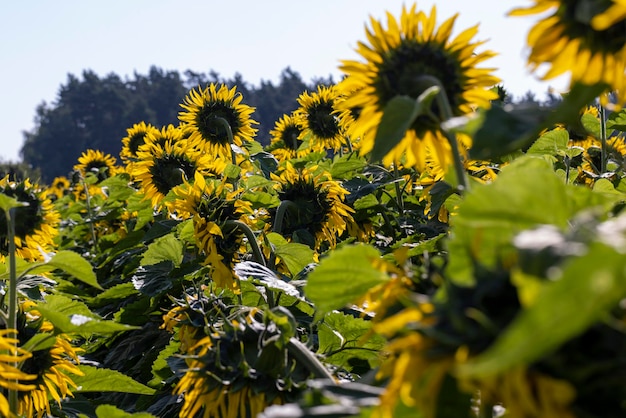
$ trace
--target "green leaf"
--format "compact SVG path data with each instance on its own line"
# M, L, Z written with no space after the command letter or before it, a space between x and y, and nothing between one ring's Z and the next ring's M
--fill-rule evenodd
M42 350L52 347L56 342L56 338L53 334L40 332L36 334L27 341L21 348L31 352Z
M602 138L601 137L601 124L599 119L595 116L591 114L586 113L581 116L581 123L584 128L586 132L598 139Z
M112 301L121 299L125 299L129 297L138 293L138 292L134 287L132 283L125 282L111 287L98 294L98 295L88 300L91 306L95 305L98 306L102 304L108 303Z
M351 360L358 359L367 361L371 367L376 367L380 361L380 351L385 343L385 339L378 334L370 333L373 322L338 312L331 312L324 316L323 323L319 325L319 346L318 353L326 356L326 361L352 371Z
M402 139L417 117L429 110L432 101L439 92L439 88L434 86L425 90L416 100L408 96L397 96L391 99L385 106L381 120L376 132L374 146L371 153L371 159L374 161L379 161L395 147Z
M314 261L314 252L308 245L297 243L290 243L278 233L273 232L266 235L272 245L274 253L284 262L292 276L294 276L304 269L306 266Z
M343 307L348 304L355 301L373 287L388 280L387 275L372 266L372 262L380 258L379 252L372 246L360 244L347 246L330 252L308 276L307 283L304 290L306 295L317 307L321 313L329 312Z
M144 294L152 297L163 293L171 288L173 284L170 274L174 267L173 263L170 261L163 261L155 264L143 266L139 266L132 277L131 280L135 288Z
M466 377L490 376L521 364L529 364L552 352L568 340L582 333L591 325L605 317L626 295L624 260L622 254L611 247L600 243L593 243L585 255L571 260L564 266L562 276L557 280L544 285L534 302L529 308L523 310L489 349L465 365L461 366L459 372Z
M355 158L353 154L349 154L332 163L330 173L333 179L341 179L350 178L354 172L362 172L366 164L366 163L363 159Z
M270 153L264 151L250 155L250 160L257 163L266 177L269 178L271 173L275 172L278 166L278 162L274 156Z
M183 247L181 242L172 234L168 234L157 239L149 245L141 260L141 264L145 266L157 264L163 261L171 261L177 268L183 260Z
M85 376L71 375L72 379L78 388L74 391L79 393L86 392L119 392L146 395L151 395L157 392L153 389L148 387L117 371L113 370L83 365L77 366Z
M231 179L235 179L239 177L241 173L241 167L238 166L231 163L228 163L225 170L224 171L223 175L227 178Z
M72 251L64 250L57 253L49 260L45 264L62 270L77 279L85 283L98 289L102 289L102 287L98 284L96 276L90 263L78 254Z
M609 117L606 123L606 127L612 129L618 130L623 132L626 131L626 109L622 109L618 112L613 112Z
M506 155L530 145L544 128L549 128L558 123L569 125L579 124L580 109L590 103L606 89L606 85L600 84L589 86L576 83L560 104L553 108L547 108L536 105L517 105L493 106L487 111L484 123L474 136L472 148L470 150L470 159L489 160Z
M44 318L50 321L56 329L63 333L96 334L107 334L130 330L138 328L116 322L102 319L96 314L90 311L84 303L74 300L62 295L47 295L44 302L37 303L36 308Z
M99 405L96 409L96 417L99 418L158 418L151 414L146 412L128 413L112 405L104 404L106 405Z
M130 197L137 192L134 188L130 187L129 179L121 175L116 175L103 180L100 185L107 195L108 197L107 201L111 200L116 201L124 201Z
M179 352L180 342L175 340L171 340L160 352L151 367L153 379L147 384L153 387L156 387L161 385L174 374L166 360Z
M552 130L539 137L527 151L528 154L543 155L550 155L555 156L563 154L567 149L569 138L568 132L565 130Z
M29 204L25 202L21 202L14 198L6 195L7 194L0 193L0 209L6 213L10 211L10 209L15 208L27 206ZM2 234L6 234L8 231L1 231Z

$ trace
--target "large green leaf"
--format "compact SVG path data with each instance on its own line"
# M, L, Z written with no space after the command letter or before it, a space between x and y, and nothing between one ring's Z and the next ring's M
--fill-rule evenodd
M290 243L280 234L272 232L266 235L272 245L273 251L285 264L290 273L294 276L304 269L306 266L314 261L314 252L308 245L297 243Z
M626 131L626 109L622 109L618 112L615 112L610 115L608 119L606 124L607 128L618 130L623 132Z
M0 193L0 210L4 211L5 213L10 211L10 209L19 207L28 206L28 203L24 202L21 202L14 198L6 195L7 194ZM8 232L6 231L0 231L0 233L5 234Z
M148 387L117 371L113 370L83 365L77 366L84 375L80 376L72 374L72 379L77 386L76 392L119 392L146 395L151 395L157 392L153 389Z
M305 294L317 307L319 311L323 313L344 307L348 304L355 301L373 287L388 280L387 275L373 267L372 262L380 257L379 252L372 246L360 244L344 247L330 252L327 258L323 259L315 269L309 274L305 288Z
M547 283L529 308L523 310L487 351L458 370L463 376L476 377L493 375L521 364L529 364L552 352L565 342L586 330L589 326L605 317L626 295L626 273L623 254L612 247L599 243L593 243L585 255L571 260L564 266L562 276L556 281Z
M37 303L36 309L40 312L42 316L48 320L54 325L56 329L63 333L98 334L107 334L136 329L137 327L121 324L117 322L101 319L98 315L90 311L84 303L74 300L62 295L47 295L44 302Z
M174 267L173 263L170 261L162 261L155 264L143 266L139 266L136 270L131 279L135 289L139 290L140 292L149 296L156 296L163 293L168 290L174 285L170 274Z
M425 90L416 100L408 96L397 96L391 99L385 106L381 120L376 132L374 146L371 153L371 157L373 161L379 161L399 143L418 116L425 113L429 109L433 99L439 93L439 89L433 86Z
M563 154L567 148L569 137L567 130L552 130L539 137L527 151L528 154L545 155L550 155L555 156Z
M98 284L96 276L90 263L78 254L74 252L65 250L66 251L60 251L54 255L51 259L46 262L47 265L61 270L69 274L75 278L85 283L98 289L102 289L102 287Z
M157 239L149 245L141 260L141 265L153 265L163 261L171 261L174 265L178 267L182 261L183 257L183 247L181 242L172 234L168 234Z
M156 418L155 416L149 413L145 412L129 413L115 407L116 406L105 404L107 405L99 405L96 409L96 417L99 418Z

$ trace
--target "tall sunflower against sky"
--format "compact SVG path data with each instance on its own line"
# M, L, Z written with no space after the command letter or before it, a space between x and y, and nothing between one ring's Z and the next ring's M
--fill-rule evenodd
M74 170L79 171L84 178L88 173L95 174L97 177L99 182L116 174L119 169L116 165L117 160L111 155L98 150L88 149L87 151L83 152L78 159L78 164L74 165Z
M626 3L622 0L533 0L529 7L513 9L510 14L514 16L525 16L548 12L547 16L540 20L529 32L527 42L530 48L528 63L533 72L545 64L548 70L542 75L542 79L550 79L569 72L572 84L578 81L588 85L603 83L608 85L609 90L617 91L617 100L622 105L626 100L624 89L626 82Z
M499 82L492 68L481 68L477 66L495 55L492 51L476 49L485 42L472 41L478 30L477 26L462 31L453 39L452 32L457 15L445 20L437 29L436 22L436 7L432 8L430 15L418 10L414 3L408 10L405 6L399 19L388 13L386 29L381 21L371 18L370 23L371 27L366 29L367 42L359 42L356 50L363 60L344 60L340 66L347 78L341 82L342 89L348 96L341 106L350 109L359 109L356 128L352 130L353 135L362 137L361 152L365 154L373 149L375 136L385 108L390 101L399 95L417 99L429 85L424 83L425 76L438 79L454 116L466 115L479 107L487 107L498 94L487 89ZM452 161L450 146L440 128L442 110L433 104L430 113L418 116L400 141L383 159L383 163L401 162L408 166L414 166L421 170L425 166L426 149L431 148L443 167L447 167Z
M231 158L231 147L228 129L231 129L233 145L241 147L246 143L252 141L257 131L252 125L259 123L250 118L255 109L242 102L243 95L236 91L236 87L229 88L225 85L212 84L205 88L192 89L185 98L181 106L185 110L179 113L179 118L190 131L190 138L197 138L206 141L207 151L214 155L220 155L226 158ZM223 123L227 122L228 128Z

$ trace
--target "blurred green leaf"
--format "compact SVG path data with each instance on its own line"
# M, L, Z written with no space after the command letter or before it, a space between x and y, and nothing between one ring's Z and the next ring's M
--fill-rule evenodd
M153 415L149 413L145 412L129 413L115 407L116 406L105 404L107 405L99 405L96 409L96 417L99 418L158 418Z
M626 109L621 109L620 111L612 113L607 120L606 125L607 128L618 130L623 132L626 131Z
M381 120L376 132L374 146L371 153L371 159L374 161L379 161L395 147L402 139L405 136L406 132L420 115L426 113L429 109L433 100L439 91L438 87L433 86L425 90L416 100L408 96L397 96L391 99L385 106Z
M591 114L586 113L581 116L581 123L587 133L593 136L598 139L602 138L601 137L601 124L599 119L595 116Z
M608 314L626 294L624 259L622 254L611 247L600 243L593 243L586 254L567 262L559 279L544 285L534 302L529 308L523 310L487 351L460 368L459 372L466 377L480 377L494 375L521 364L529 364L552 352L568 340L580 334L592 324L600 320Z
M348 304L355 301L373 287L388 280L387 275L372 266L372 262L380 258L380 253L374 247L360 244L347 246L330 252L328 256L320 261L319 265L309 274L305 288L305 294L317 307L321 313L329 312L343 307Z
M562 155L567 149L569 138L568 132L565 130L551 130L538 138L528 150L526 154L537 155L551 155L553 156Z
M11 209L21 207L28 206L28 203L24 202L20 202L16 199L12 197L7 196L6 194L0 193L0 209L6 213ZM6 234L8 231L1 231L2 234Z

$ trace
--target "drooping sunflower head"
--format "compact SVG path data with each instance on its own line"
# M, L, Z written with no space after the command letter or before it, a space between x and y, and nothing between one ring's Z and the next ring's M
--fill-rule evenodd
M194 177L197 171L202 172L211 166L211 158L200 150L192 140L179 140L177 141L167 141L163 144L149 142L139 147L137 154L138 159L133 165L130 175L136 180L140 182L140 186L147 199L151 199L153 206L160 207L161 202L168 193L175 187Z
M240 190L232 191L224 181L213 179L205 179L201 174L196 173L193 183L186 182L173 190L175 199L170 210L174 210L183 216L193 215L194 231L197 245L203 251L205 258L204 263L212 266L214 270L212 277L218 287L234 289L235 284L231 266L245 253L244 234L234 223L238 221L246 223L251 222L252 207L250 202L239 199Z
M230 140L236 145L242 147L245 142L251 142L257 130L251 126L258 123L250 118L255 109L242 102L242 95L236 91L236 86L230 89L225 85L219 85L212 84L204 89L191 90L185 98L181 106L185 110L179 113L179 118L191 131L191 138L198 138L206 141L208 149L211 154L224 156L229 159L231 155Z
M64 176L59 176L54 179L49 187L48 186L47 195L55 199L59 199L61 198L70 192L70 182L68 178Z
M291 240L304 243L313 248L319 248L323 242L331 247L336 245L337 236L347 229L347 222L352 222L353 209L344 203L345 197L348 193L339 182L333 180L330 174L315 167L298 169L294 168L291 164L286 164L278 174L272 174L272 178L276 181L276 189L284 210L274 210L274 226L275 230ZM276 213L280 214L281 219L276 219Z
M541 78L548 79L570 72L572 84L578 81L588 85L604 83L608 86L608 90L617 91L618 103L623 104L626 100L625 84L626 56L626 3L620 0L600 0L596 1L574 0L533 0L531 7L514 9L510 14L516 16L534 15L538 13L549 12L548 16L539 21L529 32L527 42L530 48L528 62L531 69L536 70L545 63L549 68Z
M97 177L99 182L111 177L117 173L119 169L116 165L116 158L108 154L106 154L101 151L89 149L81 154L81 155L78 159L78 164L74 165L74 170L78 171L84 178L89 173L95 174Z
M35 184L31 184L28 179L20 182L9 181L6 177L0 180L0 192L19 201L28 204L14 209L15 225L15 240L16 252L18 256L27 260L40 260L44 257L40 251L49 252L55 248L54 239L58 234L58 226L60 219L59 213L55 210L51 201L44 190ZM8 254L7 220L4 211L0 211L0 251L3 256Z
M437 78L451 107L452 117L469 113L477 107L487 107L492 99L497 99L497 93L488 89L500 81L492 73L493 69L476 67L481 63L495 54L490 51L476 51L483 42L472 42L478 26L464 30L453 39L451 35L456 15L448 19L436 30L436 8L428 16L413 5L410 9L404 8L399 21L392 14L387 14L387 28L379 21L373 18L366 33L369 44L359 43L357 50L364 61L345 60L340 67L347 77L342 82L342 90L353 93L340 105L345 108L360 109L353 134L362 138L361 152L366 153L372 150L376 132L386 106L396 96L406 96L416 100L432 83L432 78ZM425 148L433 148L446 167L451 160L450 151L439 127L443 112L434 101L431 110L435 117L427 114L418 116L406 132L404 138L382 159L386 163L400 162L421 169L425 166Z
M310 94L305 91L299 96L297 100L300 106L295 112L296 117L298 117L302 126L302 131L299 138L303 140L308 139L313 146L323 147L325 149L339 150L345 142L346 122L339 111L338 105L343 99L336 87L334 86L327 87L323 86L318 86L317 91Z
M156 135L159 130L155 127L142 121L141 123L135 124L130 128L127 129L127 135L122 140L122 149L120 153L120 157L124 163L128 164L131 163L137 159L137 154L139 147L145 143L148 134L152 134Z

